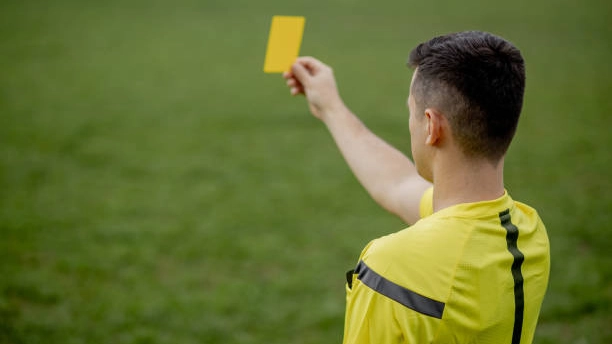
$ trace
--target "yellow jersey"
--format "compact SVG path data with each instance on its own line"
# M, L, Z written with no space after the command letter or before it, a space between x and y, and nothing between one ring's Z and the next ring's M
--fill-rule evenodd
M344 344L436 343L523 344L531 343L548 282L550 265L549 243L545 227L536 211L527 205L515 201L506 193L496 200L459 204L433 213L432 198L433 192L430 188L421 199L421 219L412 226L390 235L371 241L362 252L356 269L347 273L347 299L344 338Z

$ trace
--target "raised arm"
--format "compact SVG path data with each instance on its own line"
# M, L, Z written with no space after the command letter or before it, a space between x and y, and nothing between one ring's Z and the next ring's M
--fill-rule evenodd
M325 123L346 161L357 178L374 200L385 209L411 224L419 220L419 203L424 192L431 184L419 176L414 165L408 157L371 132L344 104L339 95L332 69L315 58L309 57L300 57L293 66L291 71L283 74L293 95L305 94L312 114Z

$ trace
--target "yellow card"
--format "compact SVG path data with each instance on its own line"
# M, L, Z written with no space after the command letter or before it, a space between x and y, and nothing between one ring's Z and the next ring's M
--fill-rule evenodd
M267 73L281 73L289 70L291 66L295 61L298 56L303 34L305 19L303 16L273 16L270 29L263 70Z

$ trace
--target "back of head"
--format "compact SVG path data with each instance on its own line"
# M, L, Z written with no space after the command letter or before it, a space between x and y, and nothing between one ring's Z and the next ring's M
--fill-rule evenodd
M515 133L522 107L525 84L525 76L524 61L518 49L506 40L492 34L478 31L468 31L436 37L417 46L410 54L408 64L417 69L411 90L418 108L421 113L427 108L438 108L449 121L454 139L468 157L483 158L495 163L504 156Z

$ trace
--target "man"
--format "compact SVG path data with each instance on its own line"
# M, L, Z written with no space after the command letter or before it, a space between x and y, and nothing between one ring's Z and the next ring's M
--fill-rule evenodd
M413 225L405 230L371 241L362 252L356 269L347 275L347 300L344 343L531 343L549 276L549 244L545 228L534 208L512 200L504 188L503 179L504 157L514 134L522 107L524 88L524 62L519 50L502 38L483 32L462 32L434 38L416 47L410 54L409 65L415 69L408 99L411 146L414 164L403 154L369 131L343 103L338 93L332 69L312 57L301 57L284 76L293 95L305 94L312 114L326 125L354 174L373 198L383 207Z

